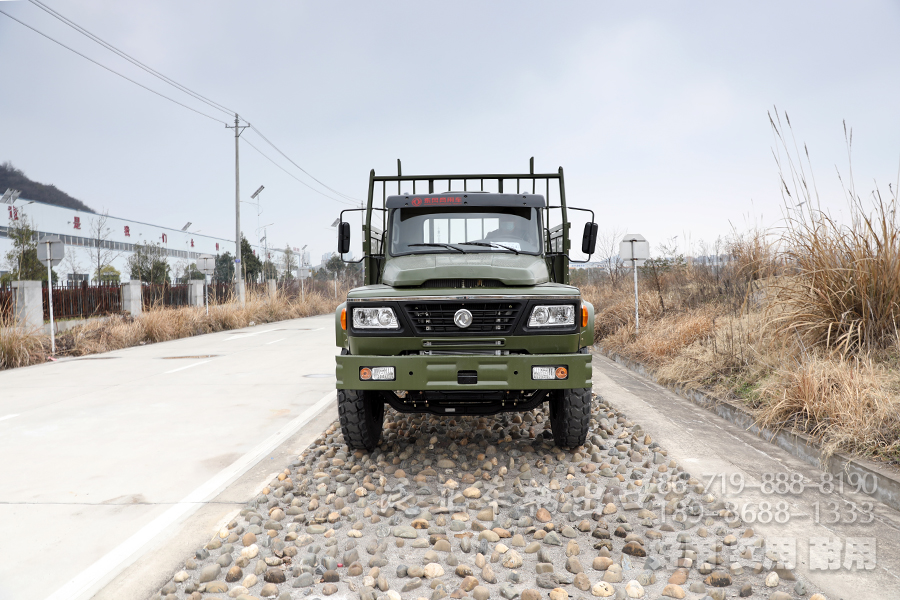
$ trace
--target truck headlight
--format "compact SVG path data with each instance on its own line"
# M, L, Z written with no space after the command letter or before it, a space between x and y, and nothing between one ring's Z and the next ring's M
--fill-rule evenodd
M353 327L361 329L398 329L399 327L396 316L392 308L386 307L378 308L353 308Z
M534 307L529 318L528 327L538 327L561 326L574 325L575 306L571 305L540 305Z

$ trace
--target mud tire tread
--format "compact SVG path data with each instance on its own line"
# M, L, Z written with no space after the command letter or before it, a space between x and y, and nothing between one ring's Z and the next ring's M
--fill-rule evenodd
M550 422L554 441L557 446L564 448L575 448L584 444L588 433L591 411L592 394L590 388L568 389L558 390L550 400Z
M384 409L384 404L372 394L364 391L339 389L337 393L339 419L345 443L353 450L359 450L372 451L379 443L383 429Z

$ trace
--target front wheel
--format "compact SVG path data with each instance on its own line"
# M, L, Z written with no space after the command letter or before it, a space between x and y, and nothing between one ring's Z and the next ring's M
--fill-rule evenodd
M375 392L339 389L337 395L339 418L344 438L350 449L372 451L377 445L380 440L383 428L384 410L384 404Z
M577 388L552 391L549 403L551 428L555 444L560 447L569 448L574 448L584 444L587 436L591 414L591 401L592 397L590 388Z

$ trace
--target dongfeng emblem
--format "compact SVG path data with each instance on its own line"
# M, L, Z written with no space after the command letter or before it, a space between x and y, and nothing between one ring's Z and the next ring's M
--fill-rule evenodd
M465 328L469 327L472 323L473 317L471 312L465 309L460 309L455 313L454 318L454 323L460 328Z

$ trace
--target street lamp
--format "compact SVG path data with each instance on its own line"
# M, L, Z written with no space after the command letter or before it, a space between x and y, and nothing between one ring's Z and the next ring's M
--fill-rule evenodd
M260 206L261 199L260 194L264 189L264 185L261 185L251 196L251 200L255 199L257 203L255 203L257 210L257 238L258 243L257 246L260 247L261 245L261 241L259 237L259 231L261 228L259 225L260 216L262 211L261 210L261 204Z
M259 238L259 231L264 230L269 226L274 225L274 222L257 228L256 233L259 241L258 246L259 249L264 252L263 269L263 274L265 279L267 279L267 272L266 261L268 261L268 257L267 244L264 250L261 243L265 240L267 236L265 235L261 238ZM263 188L261 187L259 191Z

